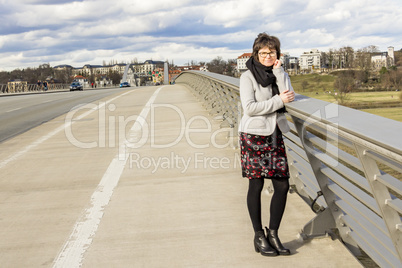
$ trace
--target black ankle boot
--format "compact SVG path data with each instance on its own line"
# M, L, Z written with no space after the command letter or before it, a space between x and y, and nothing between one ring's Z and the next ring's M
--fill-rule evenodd
M277 230L270 230L266 227L265 227L267 231L267 239L270 245L277 251L279 255L290 255L290 250L285 248L284 247L279 239Z
M277 251L270 246L266 238L264 231L263 230L255 233L254 242L255 251L258 253L261 253L261 255L266 256L274 256L278 255Z

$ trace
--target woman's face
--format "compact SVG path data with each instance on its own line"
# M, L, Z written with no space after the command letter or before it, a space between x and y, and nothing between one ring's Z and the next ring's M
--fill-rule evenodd
M260 49L258 53L259 62L263 65L268 67L273 66L277 58L277 52L274 50L269 49L271 48L265 47L261 49Z

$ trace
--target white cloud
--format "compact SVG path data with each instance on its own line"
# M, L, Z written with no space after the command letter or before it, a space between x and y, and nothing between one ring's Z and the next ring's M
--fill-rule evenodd
M75 51L73 55L72 60L74 62L81 62L79 63L91 62L95 59L97 55L96 51L80 50L79 51Z
M7 40L7 37L5 36L0 36L0 50L2 48Z
M289 32L286 36L291 39L299 45L306 46L314 46L314 47L318 46L332 44L330 43L334 42L335 38L332 34L328 33L327 33L325 29L309 29L303 32L299 31Z
M249 23L257 21L261 23L263 21L269 16L275 14L279 9L281 5L279 1L266 2L262 2L258 0L231 0L229 1L217 1L211 3L205 7L205 12L204 23L208 25L222 25L228 28L232 27L245 26Z
M318 16L317 19L317 20L321 21L322 20L325 22L337 22L349 19L351 16L351 14L349 10L341 11L343 10L335 10L322 16Z
M205 7L206 14L204 20L207 25L222 25L225 27L234 27L239 25L252 15L255 14L254 10L258 7L255 1L249 1L241 0L239 1L224 1L210 4Z
M306 7L306 10L320 10L327 9L336 2L332 1L334 0L309 0Z

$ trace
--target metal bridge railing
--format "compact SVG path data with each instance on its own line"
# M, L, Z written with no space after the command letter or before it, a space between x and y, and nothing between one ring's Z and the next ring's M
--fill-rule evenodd
M291 184L299 195L315 212L316 216L302 228L302 237L306 239L328 235L341 239L354 255L359 256L362 250L381 267L402 267L402 224L401 220L402 210L402 123L335 104L322 101L297 94L295 101L286 105L291 132L284 134L290 169ZM239 79L211 73L195 71L181 73L174 82L187 85L199 99L211 115L221 118L226 126L233 128L236 133L241 111L239 88Z
M43 86L39 86L36 84L18 84L14 85L0 84L0 94L3 93L7 94L8 93L32 92L44 90ZM69 84L53 84L49 83L47 91L59 90L63 89L67 89L69 88Z

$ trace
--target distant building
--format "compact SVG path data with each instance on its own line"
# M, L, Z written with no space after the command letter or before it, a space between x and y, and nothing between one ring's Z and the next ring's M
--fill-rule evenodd
M282 66L286 71L289 67L289 63L290 55L288 52L285 52L281 53L280 61L281 60L282 62Z
M71 69L72 71L73 67L70 65L57 65L59 66L54 66L53 69L58 70L64 70Z
M103 67L106 71L107 68L109 71L116 72L120 74L124 74L125 69L127 64L123 63L119 63L121 64L116 64L111 66L107 66Z
M248 60L252 55L252 53L245 53L243 54L237 58L237 71L240 73L242 73L246 71L247 70L246 63Z
M164 63L163 61L159 61L147 60L145 62L141 64L141 63L132 64L132 68L133 68L135 73L144 74L148 74L152 73L155 69L160 68L164 68ZM123 71L124 73L124 68Z
M371 57L371 61L373 65L374 69L380 69L383 67L389 68L391 66L395 64L394 47L390 46L387 52L382 52L379 54L374 55Z
M313 49L308 52L304 52L300 57L299 61L299 65L301 70L311 70L320 69L321 65L321 52L317 49Z
M174 69L169 69L169 81L174 81L174 80L181 72L186 71L199 71L208 72L208 68L207 65L185 65L183 66L175 66Z
M174 70L169 70L169 81L174 81L174 80L182 71L179 69L172 69Z
M175 69L182 71L180 72L185 71L194 70L198 70L198 68L193 69L195 68L194 67L190 65L184 65L182 66L176 66Z
M297 74L299 70L299 59L298 57L288 56L290 57L286 58L286 68L285 70L290 74Z
M81 75L75 75L73 80L74 82L78 82L84 86L84 87L88 87L89 85L88 79L85 77Z
M206 64L204 66L200 66L200 70L199 68L200 71L208 72L208 68Z
M185 65L183 66L176 66L175 69L182 71L180 72L185 71L192 71L190 70L199 71L203 71L208 72L208 68L207 65L202 66L200 65Z

